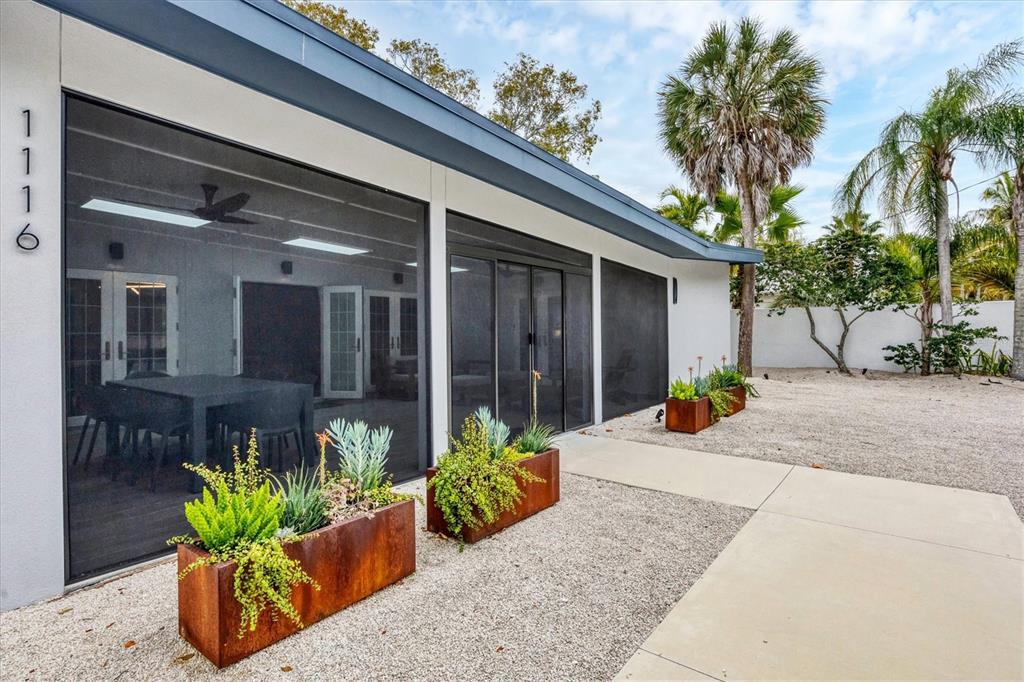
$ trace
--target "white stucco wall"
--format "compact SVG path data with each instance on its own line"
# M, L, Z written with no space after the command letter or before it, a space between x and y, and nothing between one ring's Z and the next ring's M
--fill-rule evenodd
M0 243L0 420L0 608L5 609L61 593L64 588L64 534L61 321L63 281L61 231L61 87L429 202L431 426L434 455L445 447L448 418L446 316L445 211L451 209L591 253L594 259L594 416L600 422L601 394L600 258L607 258L666 277L668 288L669 369L672 376L683 374L698 354L712 359L728 353L730 326L727 264L669 259L539 205L282 102L31 2L3 2L0 41L2 48L0 168L2 175L0 222L5 235ZM21 187L25 184L21 109L32 109L32 226L43 244L31 254L17 250L13 239L24 220ZM679 281L679 303L671 304L671 278Z
M810 339L808 322L804 309L789 309L784 315L768 315L767 309L756 309L754 330L753 361L757 367L834 367L834 362ZM847 339L845 355L849 367L900 372L901 368L883 359L887 353L881 349L885 346L919 341L920 331L917 321L902 312L885 310L868 313L854 324ZM1012 335L1013 301L994 301L975 304L979 315L967 318L974 327L995 326L999 334L1007 338L997 343L997 347L1009 355ZM842 328L836 313L827 308L812 308L819 338L834 348L840 336ZM732 318L732 349L737 346L738 317L734 314ZM980 347L990 353L993 343L985 340ZM933 315L937 321L941 316L937 305Z

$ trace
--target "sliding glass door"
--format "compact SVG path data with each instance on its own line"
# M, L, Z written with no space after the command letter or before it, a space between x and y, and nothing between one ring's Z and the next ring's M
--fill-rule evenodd
M588 256L454 214L449 214L450 277L451 427L458 431L465 417L481 406L489 407L516 432L531 419L534 400L538 420L561 431L588 424L592 420L591 337L591 282ZM573 262L537 257L547 251Z

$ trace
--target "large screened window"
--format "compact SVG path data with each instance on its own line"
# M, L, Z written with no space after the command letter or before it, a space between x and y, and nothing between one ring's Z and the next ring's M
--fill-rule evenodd
M650 406L663 400L666 394L668 381L667 282L664 278L608 260L601 260L601 281L603 418L608 419Z
M196 496L196 480L180 466L185 462L228 463L232 449L255 428L266 466L280 473L315 459L314 433L334 419L360 419L394 428L389 467L398 481L422 472L427 458L425 319L425 207L421 203L106 106L69 96L66 100L65 200L65 352L67 505L69 536L69 580L73 581L167 551L164 539L186 530L181 503Z
M538 420L562 432L592 422L591 255L456 214L447 215L450 260L451 426L457 430L466 416L482 405L490 408L515 431L530 419L534 397Z

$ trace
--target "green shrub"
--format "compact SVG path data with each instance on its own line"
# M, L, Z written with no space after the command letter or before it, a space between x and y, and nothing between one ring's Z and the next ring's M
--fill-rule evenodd
M460 440L450 436L450 448L438 459L436 475L427 484L434 492L434 501L441 511L452 536L458 536L465 527L474 529L493 522L503 512L512 510L523 495L518 486L517 480L528 482L543 480L516 464L523 456L512 448L504 448L500 456L494 457L495 440L489 434L486 423L476 414L465 419Z
M697 393L695 385L691 382L684 382L680 377L671 382L669 389L669 397L679 400L696 400L700 397Z
M731 408L732 403L736 401L736 397L726 389L720 388L716 388L708 391L707 396L711 403L712 421L716 422L728 413Z
M1001 340L1006 338L998 335L995 327L971 327L968 321L964 320L951 325L936 323L931 326L933 335L928 338L924 348L927 352L931 372L978 373L997 375L1009 374L1009 360L1000 360L998 351L994 344L992 355L973 347L983 339ZM883 346L890 353L883 358L902 367L905 372L921 370L926 361L920 345L913 343Z
M343 419L336 419L330 422L327 431L340 457L339 473L357 485L360 490L365 491L377 488L386 482L385 468L392 435L391 429L383 426L371 431L366 422L359 420L350 423Z
M295 536L280 538L278 532L285 505L280 492L272 493L268 473L259 467L259 455L255 433L251 433L245 462L241 461L236 447L233 454L234 470L226 473L218 467L210 469L203 465L185 464L186 468L200 476L206 484L202 499L185 504L185 514L199 538L182 537L170 538L169 543L183 542L197 545L207 550L209 555L191 563L180 572L179 579L183 579L200 566L229 561L235 561L237 566L234 576L234 595L243 610L238 636L242 637L246 630L254 630L262 612L269 608L274 619L281 613L301 627L300 615L290 602L294 584L308 583L319 589L298 561L291 559L284 553L282 544Z
M293 472L286 473L283 482L277 481L279 491L282 496L284 506L280 521L282 528L286 528L299 535L310 532L325 525L328 521L329 503L315 472L300 466Z
M525 455L546 452L552 448L555 435L555 430L552 426L532 421L525 425L522 433L514 443L512 448Z

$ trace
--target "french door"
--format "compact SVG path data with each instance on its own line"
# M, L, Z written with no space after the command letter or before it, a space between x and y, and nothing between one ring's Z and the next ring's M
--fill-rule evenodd
M368 378L369 386L379 390L398 361L416 359L418 355L418 302L415 296L398 292L378 291L367 291L365 297L365 308L363 338L367 340L369 352L364 354L364 376Z
M359 286L327 286L322 288L322 369L322 395L327 398L362 398L364 390L363 381L363 288Z
M176 276L136 273L68 269L66 279L66 305L65 336L67 411L69 417L78 415L76 395L82 388L147 372L157 372L173 375L178 374L178 289Z

